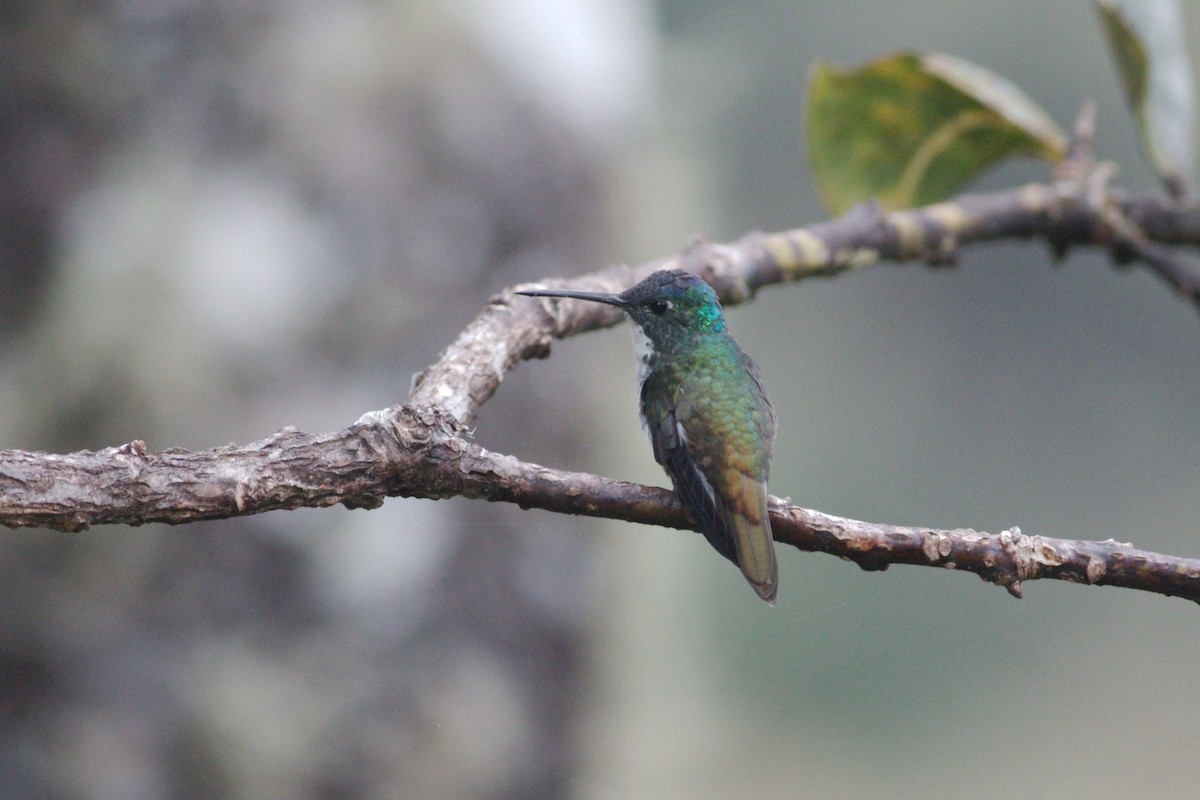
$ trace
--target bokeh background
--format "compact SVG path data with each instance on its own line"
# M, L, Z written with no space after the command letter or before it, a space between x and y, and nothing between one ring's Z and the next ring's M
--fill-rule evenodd
M849 66L899 48L947 51L1009 76L1068 127L1085 97L1099 102L1098 154L1121 163L1121 184L1153 192L1089 2L701 2L629 0L238 0L70 3L53 0L0 6L0 447L68 451L144 439L152 450L253 440L286 425L333 430L406 397L410 375L431 361L497 288L672 253L696 232L718 241L823 219L806 164L802 113L807 69L818 59ZM1029 584L1021 602L971 576L903 567L872 574L824 556L782 551L779 607L769 610L698 536L474 503L393 500L377 511L312 510L183 527L101 528L77 535L25 530L0 532L0 798L528 798L1193 796L1200 745L1200 610L1186 601L1050 582ZM770 290L728 314L735 334L760 362L781 420L771 489L811 508L875 521L1126 541L1176 555L1200 555L1199 317L1145 272L1112 270L1101 253L1077 252L1058 265L1038 241L972 247L953 271L891 266ZM621 328L559 344L550 360L518 367L483 412L475 436L484 446L557 467L664 484L638 429L627 331ZM1046 166L1024 161L994 170L978 189L1046 179ZM1188 35L1195 53L1200 21L1189 3ZM652 563L677 565L666 584Z

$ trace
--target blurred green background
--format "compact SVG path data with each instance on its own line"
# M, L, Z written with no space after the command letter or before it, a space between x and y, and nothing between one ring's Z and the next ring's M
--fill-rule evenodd
M9 4L0 29L7 78L0 81L0 447L65 451L145 439L151 449L255 440L284 425L333 430L404 398L409 382L501 286L673 253L695 232L718 241L823 220L806 165L802 118L806 73L817 59L850 66L899 48L950 52L1011 78L1067 128L1086 97L1098 101L1097 155L1120 163L1119 184L1154 192L1090 3L749 3L532 0L360 2ZM901 567L874 574L821 555L782 551L779 607L766 608L698 536L472 503L392 500L376 511L318 510L194 526L97 529L81 535L15 530L0 536L0 798L842 797L1193 796L1198 755L1200 612L1187 601L1051 582L1028 583L1022 602L972 576ZM809 508L873 521L1122 541L1175 555L1198 555L1200 318L1144 271L1111 269L1102 253L1078 252L1056 265L1041 242L1010 242L968 249L955 270L885 265L830 280L773 288L727 314L734 333L759 362L781 420L771 490ZM663 485L637 423L628 333L623 327L559 344L550 360L519 366L481 415L475 437L484 446L548 465ZM972 188L997 189L1048 178L1044 164L1014 161ZM1200 36L1200 15L1187 5L1189 42ZM666 584L653 563L676 564Z

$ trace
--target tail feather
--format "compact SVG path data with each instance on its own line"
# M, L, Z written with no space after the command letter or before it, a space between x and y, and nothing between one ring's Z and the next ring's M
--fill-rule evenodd
M737 562L743 574L761 598L774 606L778 585L778 570L768 512L765 485L741 474L736 474L731 482L735 489L728 507L727 522L737 553Z

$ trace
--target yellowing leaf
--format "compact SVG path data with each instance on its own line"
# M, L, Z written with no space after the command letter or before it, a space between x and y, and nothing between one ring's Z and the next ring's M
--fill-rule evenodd
M819 191L832 213L842 213L857 203L876 198L887 208L905 208L937 202L951 195L983 171L1009 156L1023 154L1058 160L1066 150L1066 137L1045 112L1011 83L976 65L945 55L900 53L847 72L828 65L817 65L810 79L807 114L809 151Z

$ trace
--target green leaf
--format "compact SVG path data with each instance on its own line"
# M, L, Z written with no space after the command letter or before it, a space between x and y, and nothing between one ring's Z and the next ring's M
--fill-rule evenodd
M1155 172L1173 194L1182 194L1193 173L1193 147L1195 99L1190 66L1183 35L1184 24L1178 0L1139 0L1135 2L1117 2L1094 0L1125 88L1127 99L1137 123L1143 153Z
M1011 83L980 67L946 55L900 53L847 72L826 64L817 64L810 79L807 114L809 149L818 188L827 207L834 213L842 213L854 205L876 197L886 208L896 209L928 204L949 197L973 178L1006 157L1025 153L1057 161L1066 151L1066 137L1044 111Z

